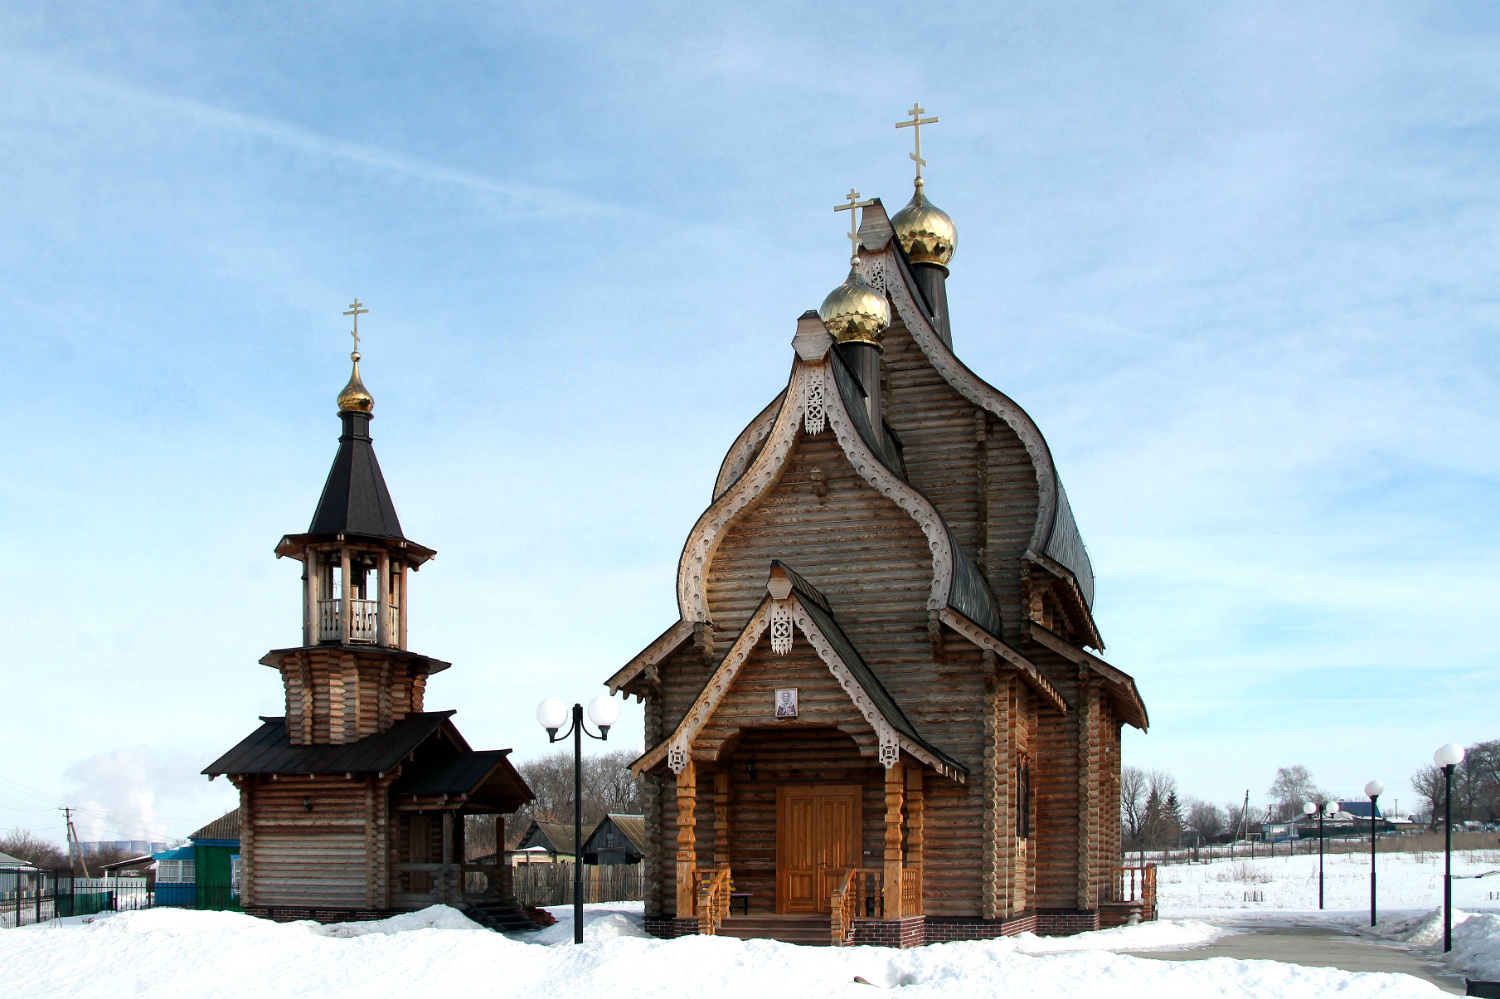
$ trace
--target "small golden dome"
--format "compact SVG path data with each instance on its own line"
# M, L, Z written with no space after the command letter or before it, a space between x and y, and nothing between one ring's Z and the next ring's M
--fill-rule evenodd
M857 266L851 266L849 276L825 298L817 313L829 331L839 343L864 342L879 346L881 337L890 324L890 308L885 296L865 282L858 272Z
M359 367L360 355L357 351L350 354L353 368L350 380L339 394L337 401L340 412L355 412L371 414L373 410L373 398L362 383Z
M913 197L891 220L896 236L912 263L927 263L947 266L956 248L956 229L950 216L926 200L923 190L923 182L919 177Z

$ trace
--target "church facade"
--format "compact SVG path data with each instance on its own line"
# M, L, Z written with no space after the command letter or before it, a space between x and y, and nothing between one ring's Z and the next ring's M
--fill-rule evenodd
M426 710L427 680L451 664L411 651L407 643L410 580L436 553L405 537L368 435L374 401L362 383L356 351L351 379L337 399L343 435L309 529L280 539L275 554L302 562L302 641L295 647L273 650L259 661L276 672L285 692L285 715L261 718L259 727L202 772L211 777L226 775L240 791L241 902L247 912L279 919L341 920L378 917L442 902L465 908L473 918L495 929L536 928L513 902L508 866L466 864L465 819L471 815L496 815L497 841L504 843L504 816L533 798L530 789L508 759L510 750L473 751L452 721L453 711Z
M956 355L945 290L956 235L951 220L926 200L919 164L916 194L893 220L878 201L850 200L855 256L846 282L795 323L787 384L729 446L706 508L686 539L675 580L680 619L608 680L609 688L644 701L647 751L633 766L646 785L646 918L653 934L716 933L838 943L914 944L1021 932L1067 933L1154 915L1150 874L1122 867L1118 818L1121 726L1147 727L1147 713L1132 679L1100 658L1091 566L1046 440L1023 409L968 368Z

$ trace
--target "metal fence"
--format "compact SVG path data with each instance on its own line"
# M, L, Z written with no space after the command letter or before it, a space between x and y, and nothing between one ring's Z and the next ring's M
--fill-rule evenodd
M232 888L189 885L150 885L145 878L78 878L68 871L41 871L22 875L4 890L0 890L0 928L15 928L59 918L159 907L229 910L239 910L238 892Z
M523 905L538 906L571 904L573 900L574 865L568 861L542 864L518 864L513 869L513 889L518 902ZM587 865L583 866L584 902L599 902L644 899L644 872L641 864Z

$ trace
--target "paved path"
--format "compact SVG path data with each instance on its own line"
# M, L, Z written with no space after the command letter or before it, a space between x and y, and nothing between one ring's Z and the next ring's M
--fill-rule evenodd
M1441 972L1411 951L1401 947L1375 941L1338 926L1318 925L1272 925L1239 924L1228 927L1232 932L1205 946L1177 951L1136 952L1132 956L1167 961L1185 961L1224 957L1247 960L1263 959L1320 967L1332 967L1350 971L1406 973L1427 981L1450 993L1464 995L1464 978Z

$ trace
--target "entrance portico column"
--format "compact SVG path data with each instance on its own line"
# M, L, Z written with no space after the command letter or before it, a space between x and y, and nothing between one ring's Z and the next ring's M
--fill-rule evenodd
M884 919L898 919L902 917L902 836L901 832L905 785L905 768L899 763L885 770L885 801L886 807L884 849Z
M693 761L690 757L676 776L677 816L676 893L676 919L690 918L694 913L696 890L693 872L697 865L696 858L695 812L696 800L696 769Z

